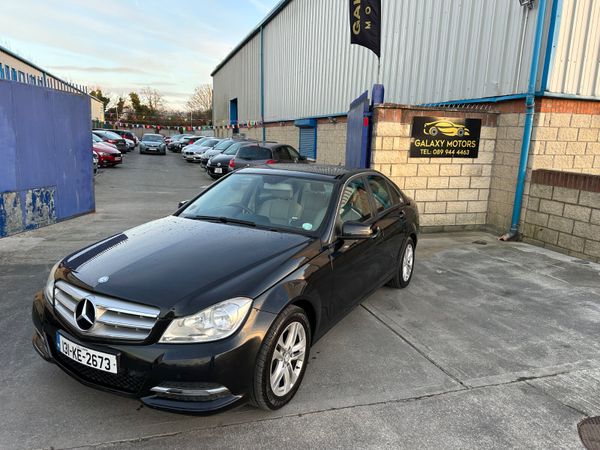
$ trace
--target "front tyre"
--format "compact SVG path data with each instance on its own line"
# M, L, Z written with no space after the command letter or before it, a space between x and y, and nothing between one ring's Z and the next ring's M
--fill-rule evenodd
M294 305L289 305L279 315L265 337L257 358L254 380L250 401L254 406L266 410L275 410L281 408L291 400L298 390L304 375L309 357L311 338L311 332L308 318L304 310Z
M415 258L415 245L412 238L408 237L406 240L402 249L398 268L394 276L388 284L390 287L397 288L404 288L408 286L412 278Z

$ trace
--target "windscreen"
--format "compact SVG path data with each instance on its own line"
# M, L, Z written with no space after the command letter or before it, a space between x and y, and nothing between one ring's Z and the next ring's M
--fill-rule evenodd
M156 142L161 142L163 139L163 137L159 135L144 135L142 139L143 141Z
M225 140L220 142L213 148L216 150L222 151L227 149L232 145L234 144L234 141L230 140Z
M320 180L283 175L234 173L210 188L181 212L180 217L202 220L212 220L226 222L228 220L245 222L249 226L285 229L298 232L313 234L321 227L331 203L334 186L334 181Z

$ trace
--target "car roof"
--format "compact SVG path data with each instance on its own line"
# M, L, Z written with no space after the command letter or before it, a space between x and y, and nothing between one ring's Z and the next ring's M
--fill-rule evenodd
M157 136L164 137L160 134L152 133L146 133L145 135L144 133L142 137L149 136Z
M242 169L238 172L251 173L269 173L278 172L281 174L289 174L291 172L298 176L307 176L316 178L343 179L347 178L355 174L362 173L373 172L373 169L351 169L344 166L321 164L284 164L275 164Z

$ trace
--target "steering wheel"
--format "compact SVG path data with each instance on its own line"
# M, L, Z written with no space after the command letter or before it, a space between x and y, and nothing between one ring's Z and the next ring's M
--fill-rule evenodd
M234 203L227 206L237 207L239 208L248 215L254 215L254 211L251 210L247 207L240 203Z

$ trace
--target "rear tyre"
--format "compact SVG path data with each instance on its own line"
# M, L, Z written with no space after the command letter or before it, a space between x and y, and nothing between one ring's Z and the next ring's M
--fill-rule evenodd
M404 244L399 261L398 268L393 278L389 281L388 286L399 289L407 287L411 281L414 267L415 253L415 245L412 238L408 237Z
M311 331L308 318L304 310L294 305L289 305L278 316L265 337L257 358L253 386L250 396L251 404L263 410L275 410L281 408L291 400L296 393L302 381L309 358L311 339Z

